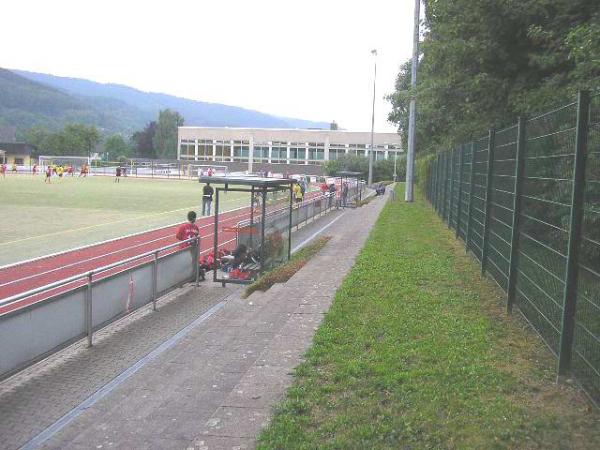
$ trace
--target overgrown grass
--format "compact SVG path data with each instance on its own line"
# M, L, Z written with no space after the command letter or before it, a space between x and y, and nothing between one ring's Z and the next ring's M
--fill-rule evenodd
M296 369L296 380L259 442L260 449L319 448L351 449L408 448L600 448L600 417L576 387L555 384L555 360L535 333L518 318L505 316L502 292L489 280L479 278L479 268L429 207L422 200L411 204L398 201L388 203L352 271L338 291L334 302L317 334L304 362ZM398 198L403 194L399 185Z
M292 255L289 261L283 265L276 268L269 272L247 287L245 293L246 298L255 291L266 291L276 283L282 283L288 280L299 270L316 254L327 244L331 237L329 236L322 236L317 238L309 244L302 248Z

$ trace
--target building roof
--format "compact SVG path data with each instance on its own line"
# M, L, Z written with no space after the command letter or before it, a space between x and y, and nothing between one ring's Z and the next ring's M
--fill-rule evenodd
M349 171L340 171L336 172L335 176L346 177L354 178L357 177L361 177L359 176L363 174L361 172Z
M7 142L9 143L0 142L0 150L4 150L8 154L29 155L38 149L35 146L27 143L15 143Z
M331 144L359 144L368 145L371 141L371 132L318 129L287 129L263 128L206 127L183 126L178 128L178 137L180 141L188 139L225 139L240 140L253 139L255 144L270 141L311 142L324 142L328 139ZM402 146L402 136L397 133L376 133L373 134L374 145L391 144L395 146Z

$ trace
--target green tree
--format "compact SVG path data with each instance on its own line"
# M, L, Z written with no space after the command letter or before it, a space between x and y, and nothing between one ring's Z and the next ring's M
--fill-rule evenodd
M90 126L82 124L68 124L61 132L62 136L63 148L60 150L62 154L88 156L92 154L101 140L100 134L94 125Z
M431 0L426 2L424 25L425 30L419 67L419 81L416 93L409 92L410 77L409 64L404 64L399 72L394 93L388 97L394 107L388 118L404 132L408 116L407 104L412 93L417 95L417 139L419 151L424 153L452 147L470 139L484 135L489 126L502 127L514 123L519 115L530 115L570 101L577 88L593 86L594 79L599 73L597 56L600 49L597 0Z
M135 132L132 136L131 140L135 155L144 158L155 158L156 154L154 146L154 138L156 130L156 122L154 121L148 123L148 124L143 130Z
M368 158L363 156L349 155L343 155L339 158L334 160L330 160L325 163L325 172L329 175L334 175L340 171L361 172L361 178L366 179L368 175ZM394 162L392 158L387 160L382 160L374 161L373 168L373 178L374 182L393 180L393 174ZM404 154L397 161L397 180L404 180L405 176L405 166L406 164Z
M177 141L178 127L184 125L184 118L177 112L166 109L160 111L153 140L153 145L156 152L156 156L160 159L176 159L177 151Z
M82 124L76 123L67 125L60 131L56 132L52 132L45 128L38 126L30 128L25 134L27 141L32 144L37 146L40 154L59 155L87 156L94 152L97 145L101 140L101 136L95 126L89 126Z
M132 149L130 144L119 134L115 134L107 138L104 145L105 146L105 150L109 155L109 160L113 160L120 157L128 157L132 156Z
M43 154L48 152L49 145L49 141L53 133L45 128L40 126L36 126L29 129L25 132L25 141L30 144L36 146L39 154Z

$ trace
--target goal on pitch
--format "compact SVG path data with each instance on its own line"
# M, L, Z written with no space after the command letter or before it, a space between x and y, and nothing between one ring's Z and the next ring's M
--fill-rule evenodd
M228 175L228 167L221 165L213 165L193 164L191 163L187 165L186 175L191 178L197 178L204 175L204 176L208 175L210 169L212 170L212 174L219 176L224 176Z
M43 168L44 168L50 165L71 165L76 168L81 168L85 164L90 165L90 158L81 156L58 156L40 155L38 158L38 164Z

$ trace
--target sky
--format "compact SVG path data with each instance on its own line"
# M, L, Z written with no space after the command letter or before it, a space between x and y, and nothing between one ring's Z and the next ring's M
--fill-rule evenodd
M378 49L375 112L375 132L394 132L396 127L386 121L391 106L383 97L393 91L395 79L401 64L411 57L414 0L304 0L300 1L284 0L195 0L146 1L130 0L17 0L2 0L3 22L0 28L0 67L87 79L100 82L124 84L144 91L160 92L192 99L244 107L276 115L329 122L334 120L343 128L355 131L370 131L373 93L374 58L370 50Z

